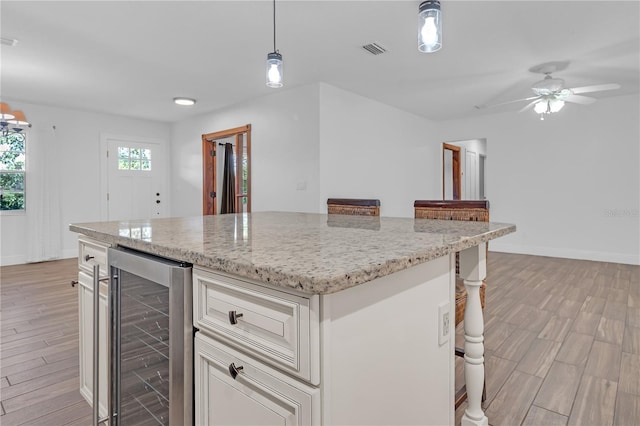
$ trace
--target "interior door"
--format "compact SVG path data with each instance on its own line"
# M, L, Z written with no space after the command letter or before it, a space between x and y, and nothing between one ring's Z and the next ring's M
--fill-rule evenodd
M221 187L223 181L224 167L224 145L228 143L232 144L234 156L235 195L234 208L235 213L251 212L251 124L243 126L202 135L203 175L203 215L217 214L220 209Z
M479 190L478 155L474 152L466 150L465 155L465 180L464 199L473 200L479 200Z
M165 178L164 174L167 170L164 149L160 143L149 142L126 138L108 138L107 143L107 195L107 215L106 220L148 219L156 217L164 217L168 214Z
M443 200L457 200L461 199L461 170L460 147L451 144L443 143Z

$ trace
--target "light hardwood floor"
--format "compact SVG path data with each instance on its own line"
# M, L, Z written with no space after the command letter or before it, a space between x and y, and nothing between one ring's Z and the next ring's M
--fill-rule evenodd
M485 312L485 357L487 381L487 399L484 405L491 425L620 425L629 426L640 425L640 267L624 265L490 252L489 256L487 297ZM0 348L0 425L89 425L91 410L78 391L78 343L77 290L68 284L77 276L77 259L0 268L1 323ZM465 408L464 403L456 412L457 424ZM459 326L457 339L462 345L462 334ZM461 365L458 361L458 376L462 376Z
M77 287L71 287L70 282L77 279L78 262L76 258L57 261L2 267L0 271L0 322L0 379L2 386L0 390L1 426L20 425L44 425L91 424L91 409L79 392L79 371Z

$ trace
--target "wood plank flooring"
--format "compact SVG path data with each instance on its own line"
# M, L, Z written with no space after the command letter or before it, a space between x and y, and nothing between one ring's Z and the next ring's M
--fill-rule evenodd
M490 252L489 256L487 298L485 313L485 359L487 379L487 399L484 406L491 425L595 425L635 426L640 424L640 267L626 265ZM78 339L77 290L68 284L77 276L77 259L3 267L0 271L0 425L90 425L91 410L78 391ZM466 404L455 411L458 425ZM457 377L462 378L462 364L457 360ZM460 346L463 340L461 326L456 336Z
M485 364L487 380L487 398L483 407L492 426L528 425L633 426L640 424L640 267L627 265L490 252L488 259L487 300L485 310ZM463 332L460 324L456 337L458 346L463 345ZM457 423L463 414L466 402L456 412ZM462 380L462 368L457 368L457 380Z
M2 267L0 271L0 373L2 386L0 390L0 422L1 426L22 425L55 426L75 423L91 425L91 409L79 392L79 371L77 287L71 287L70 282L77 279L77 258L48 262Z

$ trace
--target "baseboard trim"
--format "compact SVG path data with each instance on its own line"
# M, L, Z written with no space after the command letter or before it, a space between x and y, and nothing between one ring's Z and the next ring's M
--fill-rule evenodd
M624 253L606 252L601 252L560 248L533 246L524 246L509 244L501 244L497 241L491 241L489 244L490 251L520 254L524 254L542 256L583 260L587 260L616 263L635 265L640 265L640 255L636 255Z
M0 258L0 266L8 266L13 265L22 264L26 263L26 256L22 255L16 255L12 256L7 256Z
M7 256L0 258L0 266L7 266L23 264L29 263L27 261L26 255L15 255L11 256ZM55 260L73 258L78 256L78 249L71 249L63 250L62 254L59 258L55 259L50 259L46 261Z

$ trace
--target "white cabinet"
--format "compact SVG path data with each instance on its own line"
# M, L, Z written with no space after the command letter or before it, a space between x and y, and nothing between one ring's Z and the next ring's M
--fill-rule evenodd
M198 332L195 339L195 355L196 410L195 425L218 425L222 426L235 425L283 425L290 426L319 424L320 410L320 390L293 379L231 348Z
M100 279L108 278L107 261L107 252L109 246L82 236L79 241L78 305L79 309L79 358L80 392L91 406L93 402L93 345L94 303L93 262L97 262L100 266ZM99 366L99 395L100 416L105 416L107 412L108 390L109 350L108 303L108 281L101 281L99 299Z
M311 334L318 331L319 296L299 295L254 284L245 279L236 278L226 274L215 273L196 267L193 274L194 292L194 326L245 350L262 360L314 384L319 384L319 356L318 337Z
M194 370L196 425L264 425L268 424L343 425L454 424L454 371L453 338L447 338L439 344L439 306L454 306L454 260L447 256L336 293L325 295L311 295L194 267L194 326L200 329L196 334ZM444 331L453 337L453 321ZM289 354L290 362L284 362L283 354ZM309 369L299 368L307 362Z

